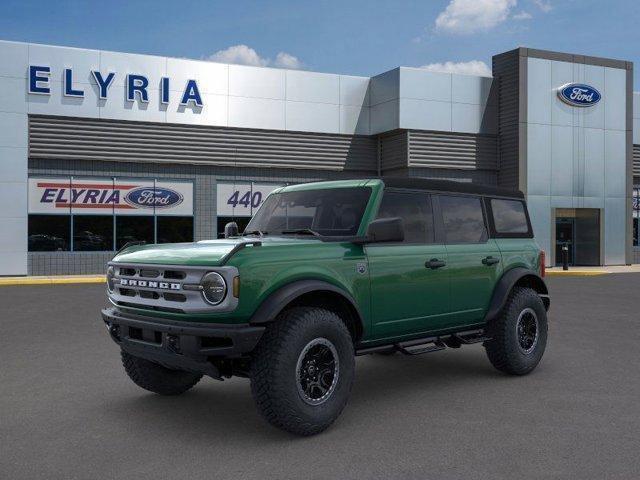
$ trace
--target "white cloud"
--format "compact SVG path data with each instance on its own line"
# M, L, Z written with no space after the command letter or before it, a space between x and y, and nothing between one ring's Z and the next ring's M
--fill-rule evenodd
M256 51L246 45L241 44L239 45L231 46L226 49L217 51L206 59L222 63L228 63L255 66L266 66L268 63L268 59L261 58Z
M274 60L265 57L261 57L252 47L242 44L231 46L224 50L220 50L209 56L205 59L217 62L263 67L268 66L272 66L280 68L295 69L299 69L303 67L302 62L297 57L285 52L279 52Z
M435 26L437 31L448 33L461 34L468 34L480 31L486 31L491 29L508 19L511 11L516 6L517 0L451 0L445 10L440 13L436 19Z
M533 2L542 12L547 13L553 9L553 7L549 1L541 0L533 0Z
M529 13L525 11L521 11L521 12L515 14L511 17L515 20L519 20L520 21L524 20L528 20L532 18L532 15Z
M273 65L280 68L293 69L301 69L303 66L302 62L296 57L292 55L285 52L279 52L276 57L275 61Z
M432 63L419 67L433 72L450 73L484 76L492 76L492 72L489 66L485 62L477 60L472 60L467 62L453 62L449 61L442 63Z

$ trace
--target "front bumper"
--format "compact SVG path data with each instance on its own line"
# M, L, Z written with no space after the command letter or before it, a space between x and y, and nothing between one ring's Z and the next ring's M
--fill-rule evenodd
M215 378L220 378L220 373L211 361L212 357L225 358L238 358L254 350L266 327L244 325L208 324L163 320L122 312L115 308L102 309L102 317L112 338L125 352L160 364L169 368L185 370L208 375Z

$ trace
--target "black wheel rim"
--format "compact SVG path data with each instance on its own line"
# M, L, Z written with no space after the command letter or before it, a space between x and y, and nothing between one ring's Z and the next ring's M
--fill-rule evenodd
M538 341L539 331L538 317L534 310L530 308L525 308L520 314L516 323L516 335L517 337L519 350L526 355L530 354L534 351Z
M318 405L327 401L335 389L338 380L339 372L339 361L337 352L333 344L328 340L324 338L316 338L307 344L300 354L297 362L296 371L296 380L298 392L303 400L310 405Z

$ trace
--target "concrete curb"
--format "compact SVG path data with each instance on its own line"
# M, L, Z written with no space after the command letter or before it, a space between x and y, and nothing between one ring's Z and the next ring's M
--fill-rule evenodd
M72 284L95 284L104 283L106 280L104 275L94 275L90 276L63 276L27 277L0 277L0 286L38 285L49 285Z
M549 271L547 270L545 274L546 277L556 276L560 277L565 276L597 276L610 274L613 272L607 271L570 271L572 270L564 271Z

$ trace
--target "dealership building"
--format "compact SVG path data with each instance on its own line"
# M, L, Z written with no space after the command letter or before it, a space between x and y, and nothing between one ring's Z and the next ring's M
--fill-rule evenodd
M558 262L561 246L567 245L572 265L618 265L640 262L638 242L638 190L640 186L640 93L633 94L633 64L626 61L522 48L493 56L493 77L437 73L405 66L367 77L224 64L193 60L0 41L0 275L80 274L101 272L116 250L129 241L164 242L194 241L219 237L226 222L235 219L242 227L269 193L280 185L318 180L391 175L447 179L516 188L525 192L536 237L551 266Z

